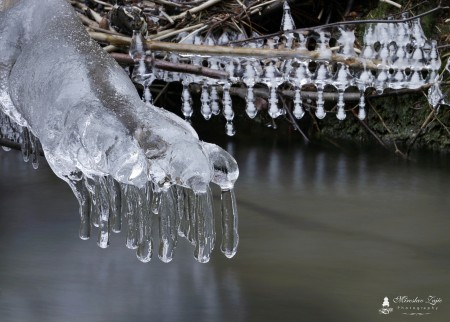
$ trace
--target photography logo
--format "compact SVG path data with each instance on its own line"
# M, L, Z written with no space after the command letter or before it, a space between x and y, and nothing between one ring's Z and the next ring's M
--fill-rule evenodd
M393 310L393 308L390 308L389 305L389 301L388 297L384 297L383 303L382 304L382 308L381 308L378 310L380 314L390 314Z

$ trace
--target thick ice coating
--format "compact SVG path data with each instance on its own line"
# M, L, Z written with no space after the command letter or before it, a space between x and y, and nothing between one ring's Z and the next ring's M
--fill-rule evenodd
M99 227L99 247L108 247L110 231L120 231L122 218L126 218L128 225L127 247L138 249L138 257L143 261L149 261L152 253L151 231L157 220L152 219L155 213L159 215L160 257L165 262L170 261L176 242L177 225L187 220L189 227L180 234L188 234L196 247L196 259L206 263L213 246L214 227L209 183L217 183L224 191L231 191L238 176L237 163L227 152L215 145L201 142L193 129L187 122L164 110L143 102L123 69L88 36L68 2L61 0L0 0L0 109L13 121L39 139L48 162L55 173L70 184L79 201L82 221L80 237L84 239L89 237L92 225ZM182 203L190 204L187 208L179 207Z

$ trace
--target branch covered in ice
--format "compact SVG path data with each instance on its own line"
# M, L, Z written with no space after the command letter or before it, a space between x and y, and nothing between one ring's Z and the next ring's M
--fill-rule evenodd
M134 86L122 68L89 37L70 5L65 0L49 0L41 3L31 0L8 2L0 1L0 108L5 115L1 119L1 135L21 144L25 157L34 159L41 145L52 171L70 185L80 204L81 225L80 236L83 240L90 237L92 225L99 228L98 245L105 248L109 245L111 232L121 230L123 220L128 222L127 247L137 249L137 256L144 262L151 259L153 231L159 230L159 257L165 262L171 261L178 235L186 236L195 246L194 254L198 261L207 263L214 245L214 224L212 198L209 186L212 181L222 189L223 252L230 258L237 250L237 213L233 188L239 173L236 161L225 151L217 146L200 141L195 131L188 123L174 115L141 100ZM145 80L145 67L140 75Z

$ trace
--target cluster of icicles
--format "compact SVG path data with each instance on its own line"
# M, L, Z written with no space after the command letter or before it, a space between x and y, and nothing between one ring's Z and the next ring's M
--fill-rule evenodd
M80 238L84 240L89 239L93 227L98 227L97 245L102 248L108 247L112 232L119 233L123 226L127 227L126 246L131 249L136 249L137 258L144 263L151 260L153 253L153 238L158 237L158 256L162 262L170 262L173 258L178 236L184 237L195 246L194 256L197 261L204 263L209 261L211 253L214 248L216 239L212 192L209 187L205 193L196 193L191 189L176 185L160 187L151 182L142 188L118 182L111 177L87 176L78 171L65 178L74 192L80 204L81 223L79 233ZM236 253L239 239L238 232L238 216L234 190L230 188L221 190L221 223L222 229L221 250L227 258L232 258ZM26 127L22 127L11 121L9 117L0 112L0 139L20 144L25 162L32 160L33 167L37 170L39 153L42 149L38 140ZM3 146L5 152L11 149Z
M6 115L0 110L0 139L10 142L12 142L20 145L24 161L27 162L31 161L33 168L37 169L39 165L39 154L42 149L39 141L31 132L27 127L23 127L18 125L14 122ZM12 149L2 145L3 150L8 151Z
M195 83L201 85L201 112L205 120L220 113L222 104L222 112L226 120L226 131L228 135L235 135L233 123L234 115L230 93L230 87L234 84L243 84L247 87L246 104L246 112L250 118L254 118L258 111L255 105L254 86L266 87L268 91L268 113L274 119L286 112L279 106L278 89L281 85L289 84L294 90L293 105L293 115L299 120L306 114L303 106L302 89L305 85L314 85L317 90L315 114L320 120L326 116L323 94L327 86L332 86L338 93L336 117L340 120L346 119L344 93L350 87L354 87L360 94L358 117L362 120L366 118L364 94L367 88L375 88L378 94L382 94L385 88L396 89L404 88L415 89L430 83L438 82L437 73L441 65L436 42L427 40L423 32L419 19L369 25L364 34L362 49L359 54L355 51L355 31L342 28L334 29L319 29L306 34L294 32L295 24L291 15L289 5L285 2L281 29L285 33L280 37L274 37L266 41L258 40L248 41L230 45L229 41L240 40L243 36L226 31L219 37L190 34L179 40L180 43L199 45L221 45L276 49L281 48L300 52L296 58L271 57L262 59L255 57L204 56L159 52L151 52L143 50L141 33L135 32L130 50L130 54L136 63L132 78L146 88L144 100L151 101L151 96L148 87L156 79L172 82L182 82L182 113L187 121L191 118L193 111L189 84ZM152 66L146 66L144 62L146 54L175 63L185 63L228 72L227 80L217 80L202 76L159 70ZM329 60L333 55L358 60L364 63L364 68L351 68L343 63L330 64ZM376 68L367 68L364 62L376 63ZM302 57L302 52L309 51L310 55ZM329 45L336 42L334 49ZM403 15L403 20L407 19L407 15ZM221 104L219 95L222 91ZM315 44L311 51L311 43Z
M163 190L150 182L143 188L119 183L111 177L86 177L81 173L73 174L68 180L79 201L81 218L80 239L86 239L90 237L92 227L98 227L98 237L97 242L100 248L105 248L109 246L111 232L121 232L124 219L127 224L126 246L130 249L136 249L136 255L141 262L148 262L152 258L153 250L153 239L157 231L159 236L158 247L158 256L162 262L170 262L173 258L178 236L184 237L195 246L194 256L196 260L202 263L208 262L215 243L215 224L214 220L212 194L209 187L205 193L196 193L192 190L184 187L173 185ZM237 209L233 189L221 191L222 241L221 250L229 259L235 255L238 243L237 220Z

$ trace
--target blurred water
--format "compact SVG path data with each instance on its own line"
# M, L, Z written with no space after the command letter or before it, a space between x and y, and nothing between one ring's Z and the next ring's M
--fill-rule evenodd
M78 239L78 205L67 185L54 176L45 164L37 172L28 164L23 163L18 152L0 152L0 321L318 321L407 321L419 318L402 315L392 303L392 298L401 295L425 297L436 294L444 301L432 315L420 318L425 321L447 321L450 314L450 222L449 211L450 171L447 166L450 159L428 154L413 162L405 162L381 151L361 152L351 150L344 152L308 149L292 144L277 145L274 141L258 145L238 142L226 146L235 156L240 166L241 174L237 187L239 214L240 246L236 257L228 260L216 249L210 264L199 264L192 258L193 248L180 240L173 262L165 265L155 258L147 265L136 260L134 253L125 248L125 234L113 235L111 246L106 251L97 247L94 239L86 242ZM387 316L377 313L386 295L390 298L394 312Z

